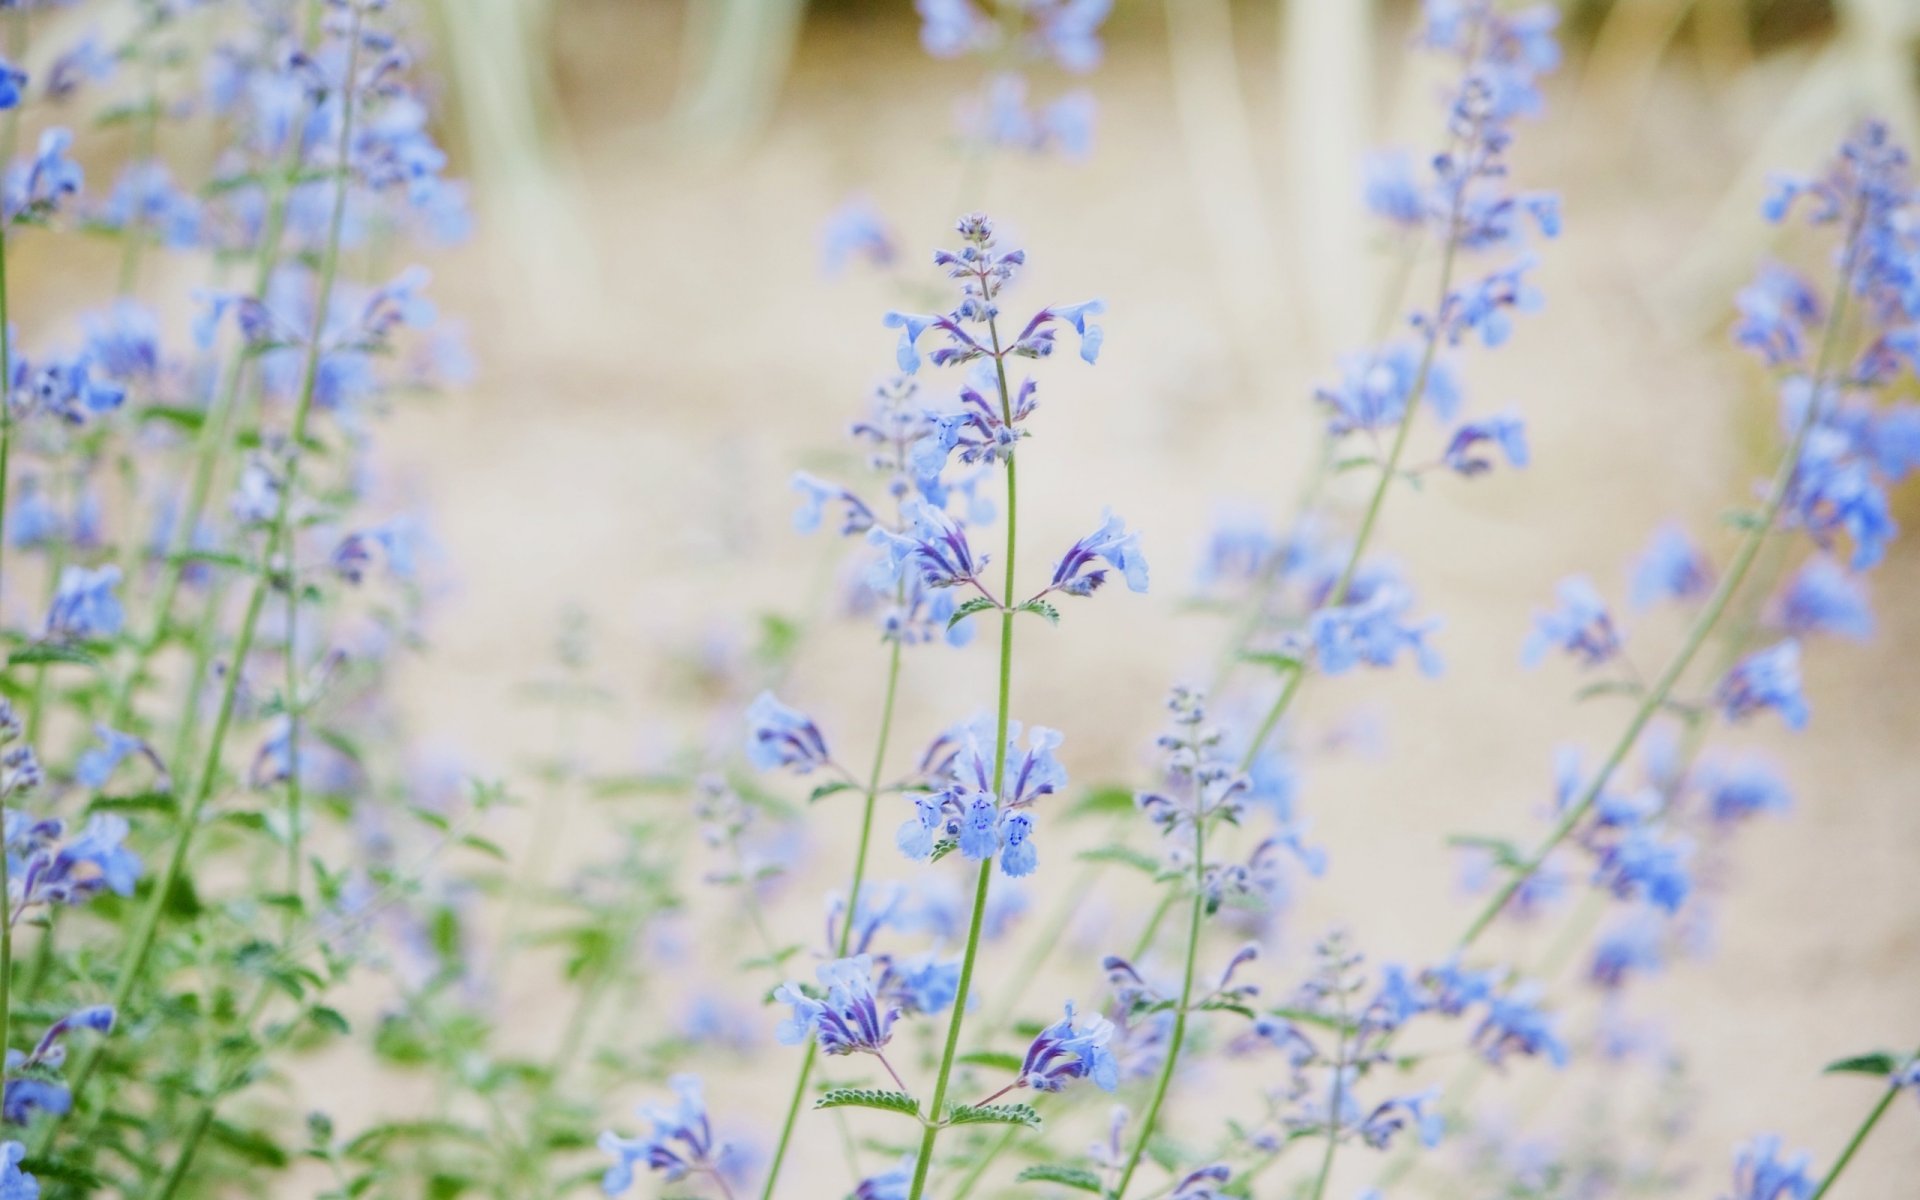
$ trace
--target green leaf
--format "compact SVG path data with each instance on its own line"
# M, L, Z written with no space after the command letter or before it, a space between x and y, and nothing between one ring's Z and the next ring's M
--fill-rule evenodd
M30 1154L19 1163L22 1172L35 1176L44 1182L49 1181L74 1185L85 1194L93 1194L110 1186L106 1178L69 1160L46 1158Z
M977 1051L959 1055L957 1062L1011 1072L1018 1072L1024 1064L1021 1056L1006 1052Z
M256 572L259 566L252 560L235 553L204 550L187 550L168 557L171 565L204 565L222 567L248 573Z
M919 1117L919 1104L913 1097L901 1092L866 1089L833 1089L822 1095L813 1106L818 1109L848 1107L858 1107L890 1111L915 1117Z
M947 838L937 842L928 860L930 863L939 861L957 848L957 839Z
M1103 1192L1103 1187L1098 1177L1086 1169L1058 1164L1041 1164L1024 1169L1015 1176L1016 1182L1042 1182L1053 1183L1096 1194Z
M1369 455L1364 455L1344 458L1336 462L1333 466L1334 473L1339 474L1344 473L1364 467L1378 466L1377 459Z
M1022 604L1018 611L1034 613L1044 618L1051 624L1057 626L1060 619L1060 615L1057 609L1050 603L1043 600L1035 599Z
M1884 1076L1892 1073L1898 1065L1898 1059L1888 1052L1875 1052L1841 1059L1826 1066L1822 1073L1853 1073Z
M315 1024L334 1033L344 1036L350 1034L352 1028L346 1017L337 1010L327 1006L317 1005L308 1010L308 1018Z
M208 1129L209 1136L220 1145L246 1159L266 1167L277 1169L285 1167L289 1161L289 1156L277 1143L262 1133L244 1129L216 1120Z
M98 668L99 660L84 650L74 647L55 643L41 642L19 647L10 653L8 663L9 667L62 663L77 664Z
M949 620L948 628L950 629L964 619L979 612L996 609L1000 607L995 601L983 596L976 596L959 605Z
M1250 1008L1241 1004L1215 1000L1202 1003L1197 1007L1204 1011L1226 1011L1238 1014L1250 1020L1258 1020L1258 1014Z
M1721 520L1727 525L1740 532L1753 532L1763 529L1767 523L1763 514L1748 510L1732 510L1722 514Z
M835 794L854 789L854 785L845 781L830 781L819 785L813 789L808 798L808 803L813 803Z
M804 949L804 945L794 944L780 949L770 954L760 956L747 960L741 964L744 969L750 970L778 968L796 954Z
M172 792L149 791L127 795L97 795L90 800L86 810L89 814L97 812L157 812L175 814L180 808Z
M475 834L467 834L459 838L459 845L474 850L503 863L509 861L508 853L495 842Z
M1248 664L1267 667L1278 673L1286 674L1301 670L1302 660L1296 656L1275 652L1244 652L1239 656L1239 660Z
M1609 695L1636 696L1641 695L1644 690L1638 683L1619 680L1601 680L1584 686L1576 691L1575 698L1576 702Z
M1527 858L1523 851L1512 842L1506 839L1481 835L1454 835L1447 838L1447 844L1457 848L1478 849L1489 853L1499 867L1517 870L1527 866Z
M1112 844L1080 852L1076 857L1082 861L1117 863L1133 867L1153 876L1158 876L1161 862L1153 856L1123 845Z
M1022 1103L1006 1105L983 1105L979 1106L956 1104L950 1107L945 1124L954 1125L982 1123L1019 1125L1037 1129L1042 1123L1032 1106Z
M1124 785L1110 785L1097 786L1077 800L1065 815L1069 818L1091 815L1107 814L1118 815L1132 812L1136 808L1133 790Z
M204 412L199 409L176 406L154 405L142 409L139 415L141 420L154 420L172 424L190 431L197 431L204 422Z

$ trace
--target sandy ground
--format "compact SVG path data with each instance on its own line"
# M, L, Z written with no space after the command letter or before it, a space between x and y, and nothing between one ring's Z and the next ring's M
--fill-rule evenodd
M921 60L907 28L822 16L810 25L772 125L739 154L670 157L640 131L671 85L672 23L651 6L597 5L560 38L574 213L516 227L488 223L474 246L436 265L443 296L471 324L481 375L471 393L403 417L390 445L430 502L459 584L437 619L434 652L405 681L419 727L485 771L510 770L539 744L511 689L538 669L562 607L576 602L596 620L599 673L620 690L617 712L586 730L587 752L610 767L646 765L687 739L734 736L684 715L675 663L711 644L741 643L760 611L809 612L824 548L788 530L790 469L843 462L838 435L892 355L878 314L899 302L895 283L870 275L823 282L814 262L818 223L849 191L864 190L898 222L911 264L943 236L964 187L947 131L949 104L970 74ZM1305 892L1262 982L1284 991L1313 936L1338 923L1381 959L1432 959L1469 915L1444 838L1457 830L1533 832L1560 743L1599 752L1625 715L1606 704L1573 705L1571 671L1517 665L1530 613L1563 574L1587 570L1612 589L1653 526L1675 516L1727 546L1713 521L1758 475L1771 426L1757 376L1719 330L1732 280L1710 280L1710 313L1672 308L1676 270L1707 238L1763 253L1757 222L1719 220L1723 200L1799 69L1789 60L1753 73L1733 96L1663 76L1642 103L1562 84L1548 125L1527 131L1520 178L1565 193L1568 231L1542 258L1547 305L1507 351L1462 362L1474 404L1526 414L1536 457L1531 470L1394 497L1381 537L1445 620L1443 682L1401 672L1314 684L1301 709L1301 738L1367 713L1380 724L1386 753L1310 763L1302 804L1335 869ZM1311 273L1317 229L1282 206L1296 193L1264 30L1242 31L1258 194L1238 197L1265 223L1274 257L1223 266L1208 221L1219 215L1216 163L1184 141L1157 25L1123 25L1107 67L1091 81L1103 104L1097 153L1080 166L998 159L975 190L1032 258L1024 299L1107 299L1107 349L1095 371L1068 360L1042 368L1045 407L1023 465L1023 533L1034 570L1112 505L1143 530L1157 588L1078 605L1063 629L1025 631L1015 677L1016 715L1067 731L1066 759L1077 780L1142 779L1167 684L1205 674L1224 629L1181 608L1201 536L1227 502L1284 510L1300 487L1314 434L1308 396L1350 338L1382 271L1376 258L1334 277ZM1827 1159L1876 1096L1869 1082L1818 1076L1841 1054L1920 1041L1920 908L1912 879L1920 838L1911 655L1920 639L1920 562L1907 542L1873 580L1883 629L1874 645L1821 644L1808 665L1814 724L1802 737L1758 728L1797 786L1798 810L1744 838L1711 960L1679 967L1636 999L1687 1052L1699 1098L1681 1159L1696 1172L1684 1194L1718 1195L1734 1143L1766 1129ZM787 691L864 756L883 665L866 629L834 626L810 635ZM900 726L906 746L990 702L990 649L917 655L908 668ZM1905 1196L1920 1162L1920 1116L1904 1101L1860 1158L1847 1196ZM774 909L782 937L812 934L816 896L839 876L836 835L820 833L821 861ZM711 1086L727 1123L766 1135L779 1104L764 1078L722 1075ZM1388 72L1378 90L1381 125L1422 132L1423 87ZM1029 995L1093 995L1092 945ZM843 1187L830 1138L799 1149L820 1196ZM1475 1094L1490 1116L1524 1103L1524 1071ZM1642 660L1660 661L1680 631L1651 619L1635 630ZM526 265L579 248L587 255L555 289ZM1063 868L1039 876L1036 907L1071 877ZM594 831L573 827L562 857L591 851ZM1177 1127L1203 1133L1202 1103L1183 1104ZM1140 918L1098 907L1119 940ZM1331 1192L1351 1196L1371 1175L1354 1169ZM544 1010L542 992L511 997L528 1017ZM1003 960L986 965L987 996L1003 985Z

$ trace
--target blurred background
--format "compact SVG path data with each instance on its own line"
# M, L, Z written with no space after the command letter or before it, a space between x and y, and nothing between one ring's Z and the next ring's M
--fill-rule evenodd
M1118 0L1099 70L1070 81L1098 99L1097 125L1084 157L967 153L952 134L954 108L981 85L979 64L929 59L906 0L441 0L435 30L455 154L476 188L477 236L433 265L442 306L468 324L477 372L472 392L402 413L391 451L431 510L453 581L406 691L426 739L483 776L520 777L553 740L520 703L571 612L584 622L600 696L566 753L643 772L701 746L717 760L738 745L737 709L775 641L794 645L781 691L864 755L884 664L868 624L837 620L841 544L792 532L789 473L854 463L844 431L893 362L881 316L938 283L925 258L963 210L986 209L1030 256L1023 300L1107 300L1107 343L1097 370L1049 369L1021 528L1036 562L1091 527L1109 504L1142 530L1155 591L1106 597L1022 643L1014 713L1063 730L1076 784L1146 779L1168 685L1209 675L1227 629L1187 602L1208 530L1224 511L1285 518L1303 487L1318 443L1311 393L1368 334L1394 269L1360 203L1363 158L1374 146L1432 142L1436 79L1407 50L1412 6L1380 0ZM1732 295L1764 255L1808 255L1757 216L1769 170L1811 171L1864 113L1915 134L1920 8L1913 0L1596 0L1562 5L1568 57L1514 153L1519 184L1562 194L1567 232L1544 250L1537 280L1548 300L1500 354L1471 356L1462 374L1478 405L1525 415L1535 452L1529 469L1394 497L1380 538L1444 621L1445 680L1388 672L1327 681L1300 708L1294 742L1361 742L1305 766L1299 804L1334 866L1300 893L1280 942L1297 953L1337 924L1378 959L1429 960L1469 914L1447 834L1532 831L1550 795L1555 747L1598 744L1622 718L1605 704L1574 705L1572 672L1517 663L1530 617L1563 575L1586 571L1615 592L1653 528L1675 518L1724 553L1719 513L1742 501L1777 449L1767 381L1727 340ZM1747 836L1715 916L1712 954L1652 982L1633 1007L1689 1053L1692 1125L1674 1153L1698 1196L1719 1195L1733 1145L1761 1129L1830 1156L1871 1101L1863 1083L1818 1075L1838 1055L1920 1039L1920 714L1911 664L1920 648L1920 553L1909 538L1874 578L1881 633L1872 645L1825 643L1809 660L1810 731L1762 730L1796 789L1796 812ZM913 658L899 727L906 748L990 702L990 648ZM823 271L822 226L855 195L885 217L901 250L892 268ZM1093 897L1041 997L1094 994L1097 957L1143 917ZM770 905L781 940L811 939L845 851L817 827L811 859ZM1851 1195L1910 1196L1920 1167L1920 1126L1904 1111L1862 1154ZM503 839L517 852L548 838L556 879L596 841L596 817L545 807L538 791ZM720 1070L707 1083L721 1124L764 1140L775 1127L779 1089ZM1527 1089L1496 1078L1474 1100L1488 1120L1534 1120ZM798 1160L823 1196L842 1190L836 1146L803 1137ZM341 1071L320 1099L406 1108L404 1088L370 1098L359 1074ZM544 986L531 971L502 998L507 1011L542 1021ZM1280 993L1306 970L1300 954L1263 961L1263 981ZM1648 617L1633 632L1657 656L1680 627ZM1035 912L1072 877L1044 869L1028 891ZM988 1003L1009 983L1011 952L985 966ZM1182 1106L1175 1127L1204 1130L1203 1106ZM1363 1167L1335 1184L1344 1197L1371 1178ZM1589 1099L1562 1095L1562 1129ZM909 874L883 847L881 879Z

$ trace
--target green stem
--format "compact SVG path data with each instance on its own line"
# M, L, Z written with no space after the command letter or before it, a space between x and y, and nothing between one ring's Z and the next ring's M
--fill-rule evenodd
M9 488L9 465L13 426L11 389L3 382L12 379L11 349L8 328L8 290L6 274L6 252L8 239L4 224L0 222L0 580L4 580L4 561L7 503Z
M122 1014L148 963L164 908L181 878L197 827L217 782L240 685L267 595L276 577L276 561L287 558L285 587L293 588L290 539L292 506L316 387L326 324L339 265L340 245L350 182L349 154L356 106L353 91L358 72L360 41L360 9L355 6L349 27L342 116L336 154L338 173L315 297L313 317L289 439L285 478L238 633L205 755L160 877L156 881L121 964L110 1002ZM80 1097L102 1058L105 1039L98 1039L74 1073L70 1090ZM42 1152L59 1130L60 1116L43 1124L34 1144Z
M1417 412L1428 388L1441 336L1441 318L1450 295L1459 246L1458 228L1465 189L1456 189L1448 226L1449 233L1441 259L1434 315L1427 329L1423 350L1387 460L1383 464L1350 552L1335 585L1325 601L1325 607L1336 607L1344 602L1383 511L1387 494L1398 472ZM1299 691L1305 675L1304 665L1294 671L1259 726L1246 754L1249 765L1280 723Z
M1812 399L1775 471L1765 504L1738 546L1730 564L1677 651L1650 688L1598 772L1537 849L1508 879L1470 924L1456 946L1459 951L1470 947L1486 930L1525 883L1584 818L1703 647L1753 567L1761 549L1778 521L1808 436L1815 425L1848 303L1856 258L1860 216L1855 216L1847 243L1846 255L1813 377Z
M862 823L853 869L846 914L835 948L836 957L846 957L857 918L859 897L864 884L877 798L895 713L903 650L903 639L895 638L891 644L888 670L877 743L864 796ZM761 1194L761 1200L771 1200L780 1174L817 1057L817 1045L809 1040Z
M1900 1093L1899 1086L1889 1086L1876 1104L1851 1137L1838 1158L1808 1200L1823 1200Z
M1345 1007L1343 994L1340 1017L1341 1031L1337 1040L1330 1101L1327 1136L1321 1164L1311 1194L1311 1200L1323 1200L1332 1171L1339 1143L1341 1111L1345 1098L1345 1057L1347 1052Z
M994 864L991 856L981 863L977 876L961 971L925 1128L917 1154L908 1200L922 1200L940 1128L978 953ZM1010 711L1014 610L1003 606L1001 615L997 707L997 732L994 757L993 788L996 799L1003 793ZM1017 537L1017 455L1011 453L1006 457L1007 525L1002 596L1004 605L1010 605L1014 596ZM1003 421L1010 429L1013 424L1011 397L996 321L990 316L988 322ZM981 284L984 294L992 296L983 277Z
M1157 1125L1184 1042L1194 986L1201 929L1206 910L1204 867L1204 828L1206 813L1198 809L1198 795L1194 817L1194 880L1195 894L1191 910L1181 992L1167 1049L1166 1057L1128 1160L1111 1195L1112 1200L1122 1200Z
M222 452L230 443L240 388L249 359L246 346L238 346L227 365L212 403L203 415L195 444L186 502L173 516L151 630L136 646L134 660L116 695L108 725L121 728L130 716L134 699L151 661L168 634L171 617L188 565L185 558L208 505ZM298 167L297 159L278 186L271 188L255 272L252 295L263 296L279 263L292 178ZM328 252L337 259L337 249Z

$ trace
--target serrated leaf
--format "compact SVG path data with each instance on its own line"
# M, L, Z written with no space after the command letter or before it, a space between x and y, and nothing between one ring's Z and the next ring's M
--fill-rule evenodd
M929 857L928 862L938 862L956 849L958 844L956 839L946 838L936 843Z
M1056 607L1047 601L1035 599L1021 605L1018 611L1031 612L1044 618L1051 624L1057 626L1061 617Z
M1840 1059L1823 1068L1823 1073L1853 1073L1885 1076L1891 1074L1899 1063L1895 1056L1885 1052L1876 1052Z
M1111 844L1080 852L1076 857L1082 861L1118 863L1136 868L1150 875L1157 876L1160 869L1160 861L1153 856L1123 845Z
M995 601L983 596L976 596L958 606L948 622L948 629L952 628L961 621L970 616L983 611L996 609L1000 607Z
M845 791L854 790L854 785L845 781L830 781L819 785L813 789L808 798L808 803L813 803L835 794Z
M957 1062L1011 1072L1019 1072L1024 1064L1021 1056L1005 1052L983 1051L975 1051L958 1056Z
M978 1123L1020 1125L1037 1129L1041 1124L1039 1116L1030 1105L1022 1103L1006 1105L984 1105L978 1106L957 1104L950 1107L946 1120L949 1125L973 1124Z
M815 1101L815 1109L858 1107L883 1110L915 1117L919 1117L919 1104L913 1097L901 1092L866 1089L832 1089Z
M1024 1169L1016 1175L1015 1182L1042 1182L1053 1183L1096 1194L1104 1190L1100 1179L1087 1169L1057 1164L1041 1164Z

